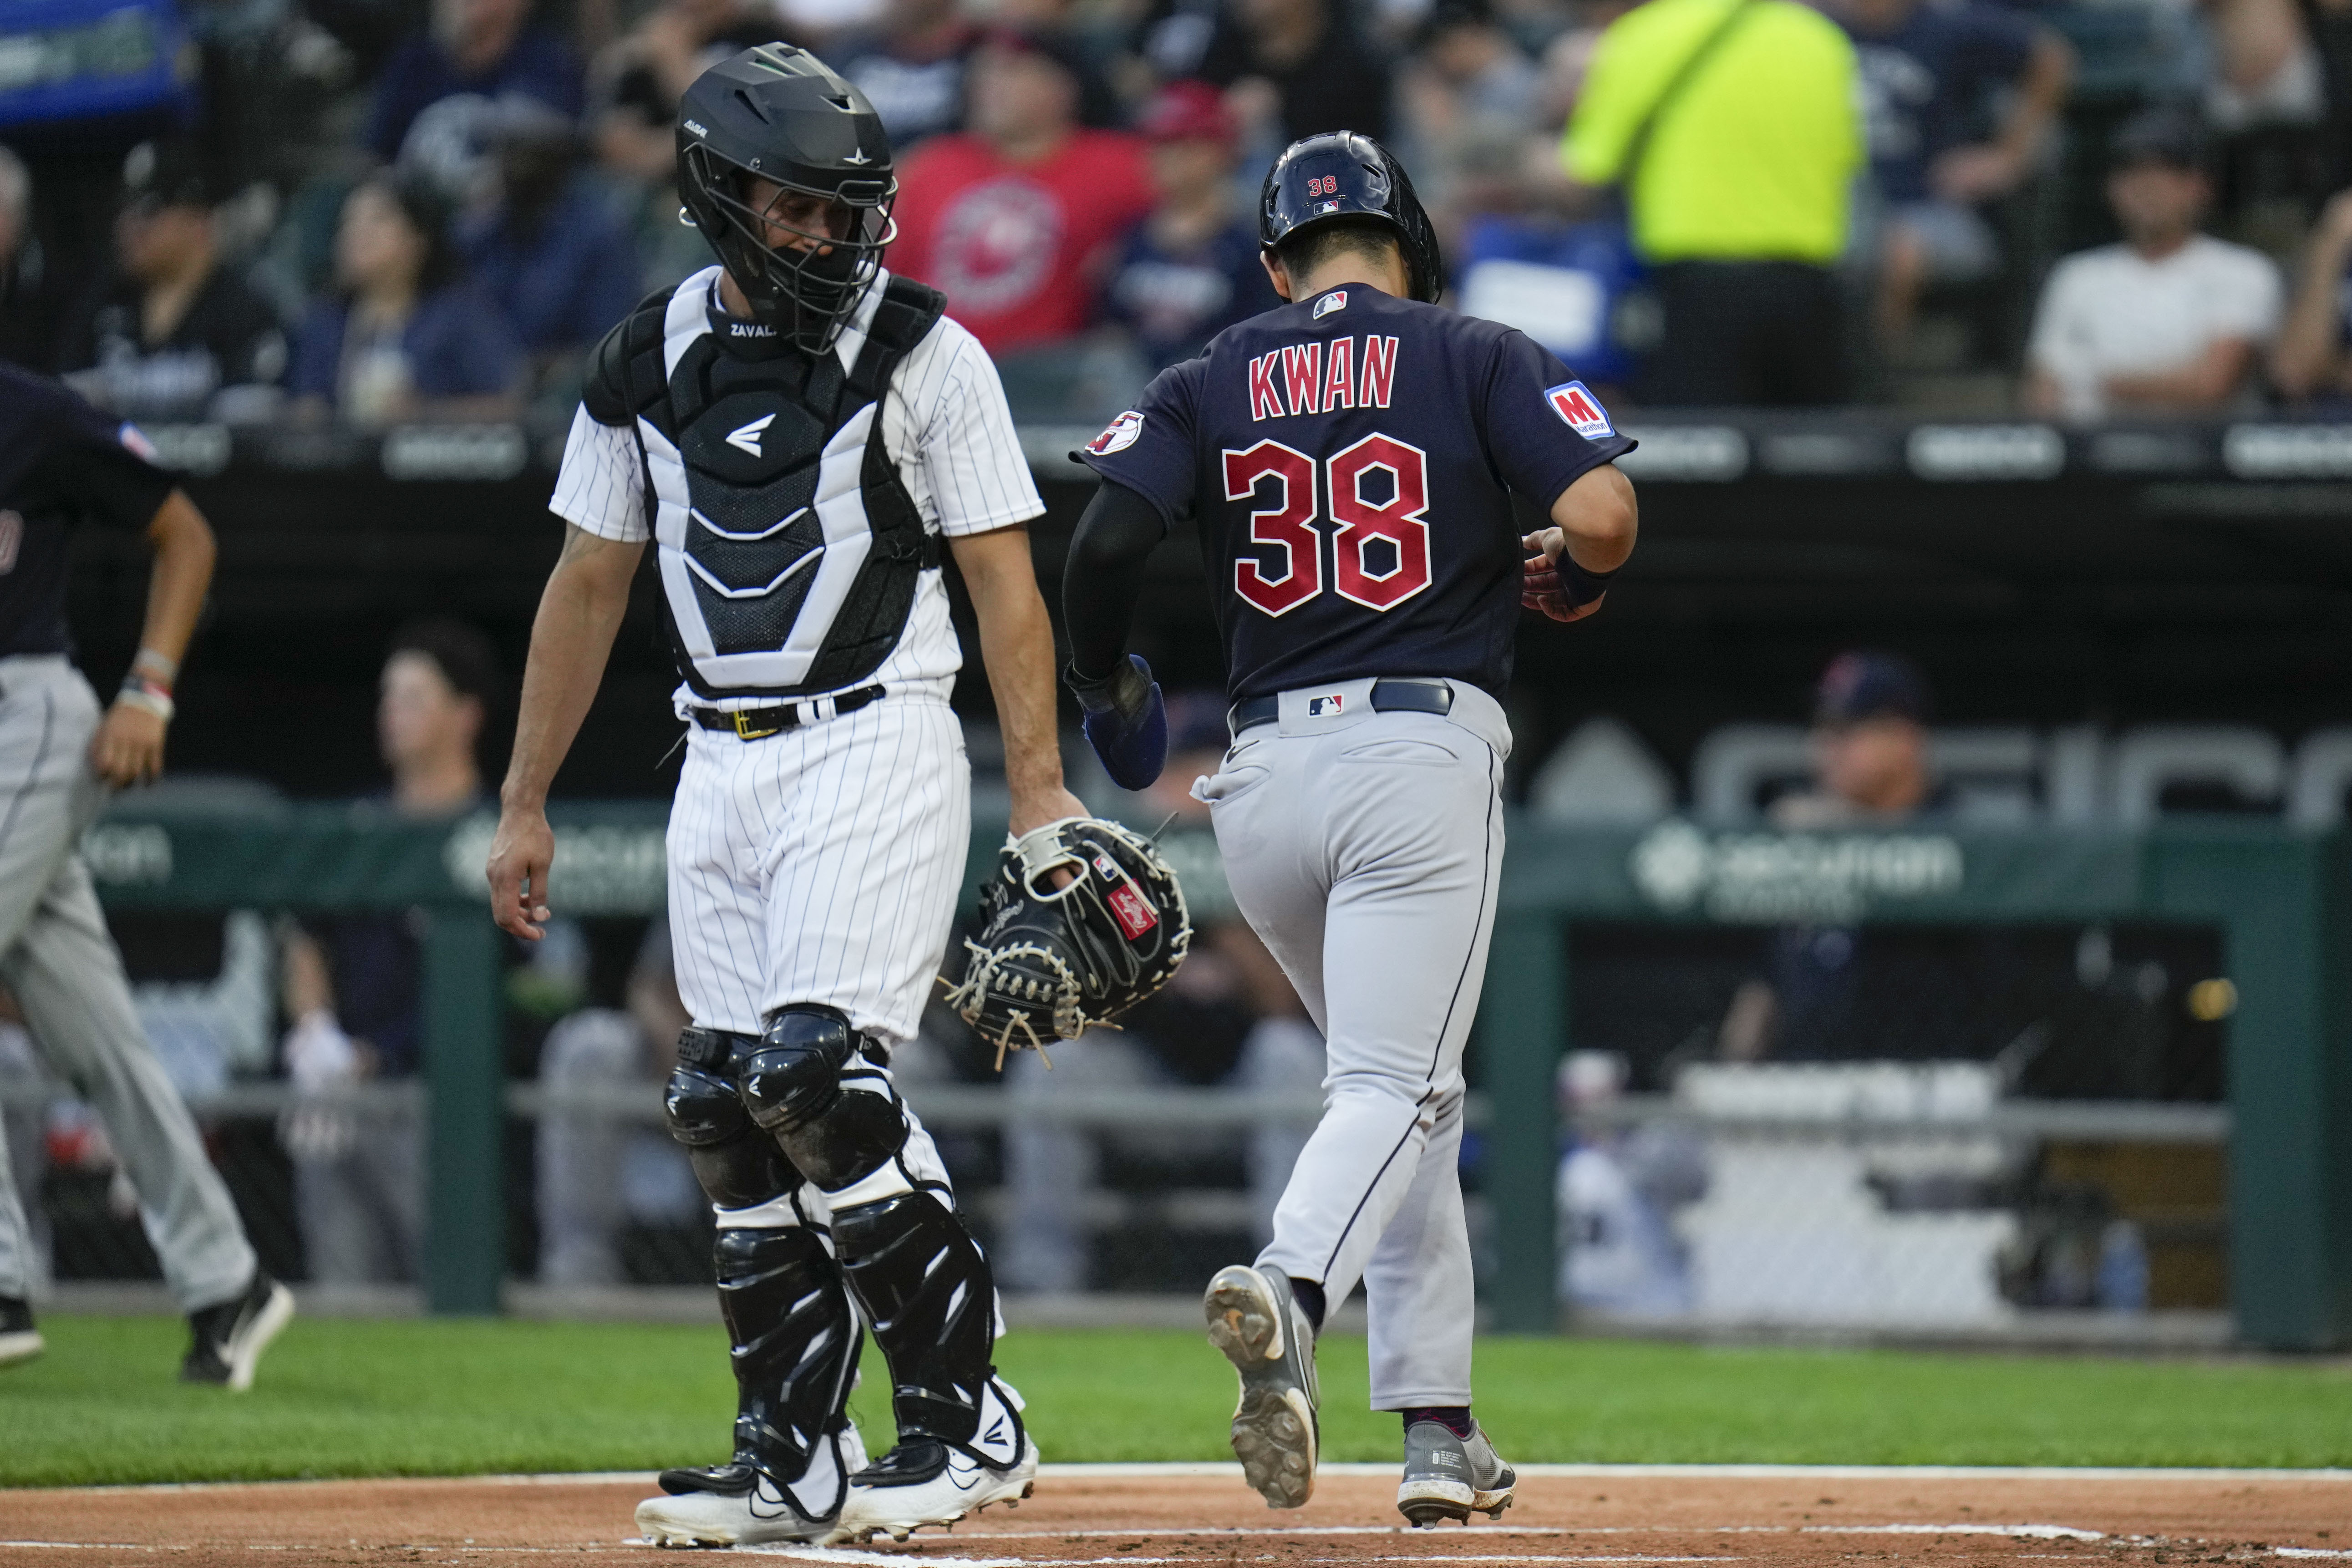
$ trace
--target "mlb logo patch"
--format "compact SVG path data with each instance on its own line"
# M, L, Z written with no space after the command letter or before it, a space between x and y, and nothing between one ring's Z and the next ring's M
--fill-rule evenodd
M1544 395L1562 421L1588 439L1597 439L1615 435L1612 421L1599 401L1580 381L1572 381L1546 390Z
M1121 414L1107 428L1087 446L1086 450L1090 455L1100 456L1113 454L1131 447L1139 437L1144 416L1139 411L1129 410Z
M1349 300L1346 290L1340 289L1326 294L1318 300L1311 313L1311 320L1319 320L1328 314L1345 309Z
M1337 717L1341 714L1344 703L1344 694L1331 694L1327 696L1310 697L1307 703L1307 714L1308 718Z

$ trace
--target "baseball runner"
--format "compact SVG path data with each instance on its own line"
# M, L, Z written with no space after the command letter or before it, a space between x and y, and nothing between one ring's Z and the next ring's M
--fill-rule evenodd
M0 364L0 980L15 995L43 1059L96 1110L139 1197L142 1225L193 1333L183 1379L248 1388L260 1355L294 1313L292 1293L264 1273L192 1119L148 1044L77 842L111 790L148 782L161 773L173 682L210 581L215 547L205 519L153 460L143 437L56 383ZM156 552L140 650L121 689L104 711L73 662L65 611L68 529L82 518L143 532ZM28 1307L33 1259L25 1210L0 1151L0 1366L29 1359L44 1348Z
M1473 1278L1457 1173L1465 1045L1483 979L1504 837L1498 787L1511 740L1501 703L1522 605L1565 622L1592 613L1634 542L1634 497L1612 460L1633 447L1561 363L1517 331L1439 310L1439 247L1403 169L1373 140L1343 131L1295 142L1263 185L1260 236L1266 268L1286 305L1227 330L1198 358L1166 371L1083 454L1104 481L1075 535L1065 596L1087 736L1115 779L1132 789L1159 773L1166 749L1159 689L1124 645L1144 559L1177 519L1196 517L1228 658L1233 745L1217 773L1199 781L1239 908L1281 963L1328 1043L1325 1110L1278 1203L1272 1241L1255 1263L1220 1270L1205 1294L1210 1338L1241 1373L1231 1440L1251 1482L1273 1507L1299 1507L1312 1494L1318 1437L1314 1341L1326 1313L1362 1281L1369 1296L1371 1407L1403 1413L1405 1461L1398 1507L1415 1526L1507 1507L1515 1480L1471 1415ZM1522 536L1513 520L1514 494L1549 516L1549 525Z
M691 1017L664 1104L716 1213L719 1288L740 1394L730 1463L667 1471L635 1519L647 1538L672 1545L848 1539L950 1522L972 1509L1026 1495L1038 1463L1014 1391L993 1373L997 1301L988 1263L964 1226L931 1139L892 1086L889 1049L911 1037L941 961L969 843L969 764L949 694L961 659L940 571L942 536L970 587L1005 741L1013 833L1044 856L1085 809L1064 787L1055 732L1052 637L1023 524L1042 511L992 363L933 291L881 268L897 185L882 122L859 90L804 51L776 44L738 53L691 85L678 111L678 181L688 215L722 262L648 300L598 349L551 505L569 526L533 629L513 760L488 871L499 923L534 939L550 915L547 787L593 696L641 555L652 542L680 685L687 753L667 832L668 907L680 996ZM863 1321L888 1363L898 1442L872 1465L845 1411Z

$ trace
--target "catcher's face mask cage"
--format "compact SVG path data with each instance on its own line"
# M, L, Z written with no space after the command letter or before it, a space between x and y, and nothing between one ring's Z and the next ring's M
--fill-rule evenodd
M897 236L892 209L898 190L895 178L845 178L829 189L793 183L731 162L708 145L692 145L681 152L687 214L710 242L761 321L814 354L832 348L880 268L883 251ZM751 203L755 179L775 188L761 206Z

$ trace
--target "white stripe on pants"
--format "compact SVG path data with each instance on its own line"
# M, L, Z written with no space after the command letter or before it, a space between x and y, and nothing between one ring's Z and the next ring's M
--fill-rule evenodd
M694 728L667 832L669 904L680 996L698 1026L757 1035L772 1011L789 1004L824 1004L842 1009L855 1027L894 1043L912 1038L940 969L970 843L970 775L959 721L944 700L902 693L848 714L752 741Z
M1510 736L1497 703L1458 682L1452 716L1369 710L1369 680L1317 690L1344 693L1343 719L1309 720L1287 693L1281 721L1244 731L1201 794L1210 800L1225 870L1241 910L1282 965L1328 1042L1324 1116L1298 1158L1259 1264L1323 1284L1334 1309L1363 1280L1368 1293L1373 1409L1468 1404L1475 1289L1458 1174L1465 1045L1481 991L1504 843L1498 783Z
M257 1263L225 1184L207 1156L196 1127L144 1037L89 877L74 847L103 798L86 755L98 721L98 703L87 682L62 657L0 658L0 977L18 1001L38 1053L97 1112L140 1200L142 1223L173 1298L184 1311L225 1301L247 1287ZM25 1214L5 1158L0 1158L0 1295L25 1295L31 1260Z

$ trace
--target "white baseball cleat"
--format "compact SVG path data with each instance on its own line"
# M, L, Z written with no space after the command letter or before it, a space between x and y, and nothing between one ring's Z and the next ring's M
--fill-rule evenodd
M1516 1472L1500 1459L1484 1432L1473 1421L1473 1436L1465 1441L1437 1421L1414 1423L1406 1434L1404 1473L1398 1490L1398 1509L1415 1528L1430 1528L1445 1520L1466 1524L1472 1512L1484 1512L1496 1521L1514 1500Z
M1231 1442L1249 1481L1273 1509L1304 1507L1313 1493L1319 1440L1319 1395L1314 1357L1314 1328L1293 1295L1287 1276L1239 1264L1221 1270L1211 1282L1203 1300L1210 1342L1228 1358L1241 1376L1240 1399L1232 1423Z
M881 1533L902 1542L917 1529L950 1525L996 1502L1013 1506L1034 1493L1039 1455L1020 1417L1018 1395L992 1378L982 1402L978 1436L971 1446L919 1435L903 1440L879 1461L855 1475L836 1528L825 1543L865 1541Z
M639 1503L634 1518L642 1538L657 1547L722 1547L793 1542L818 1542L833 1536L846 1491L847 1464L865 1457L855 1427L819 1444L802 1477L789 1483L780 1482L763 1468L746 1463L662 1472L660 1482L666 1493Z

